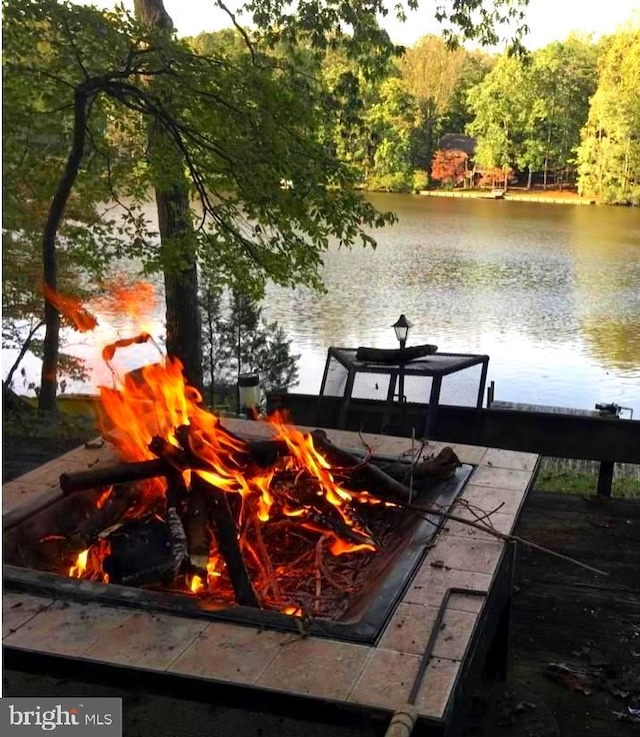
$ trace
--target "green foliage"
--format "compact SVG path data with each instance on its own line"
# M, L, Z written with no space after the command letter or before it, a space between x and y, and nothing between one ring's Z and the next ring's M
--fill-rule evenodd
M597 492L597 474L578 471L561 471L542 469L536 478L535 489L542 491L550 491L577 494L587 494L592 495ZM612 484L612 497L640 498L640 480L631 478L615 477Z
M640 205L640 104L640 29L619 30L610 41L600 61L597 89L592 99L588 119L582 133L582 139L578 153L579 171L579 190L581 194L599 196L604 203Z
M203 336L204 371L206 382L213 388L220 385L235 385L240 374L257 372L264 390L289 388L297 382L299 355L291 353L291 342L276 321L269 323L264 319L259 303L237 290L225 291L208 281L202 290L201 301Z
M412 183L411 185L412 191L417 192L421 190L425 190L429 185L429 174L426 170L417 169L413 172L412 179Z
M573 176L573 164L580 131L588 112L588 101L595 79L596 48L590 41L570 36L565 42L555 42L525 58L502 55L482 82L468 92L468 103L475 116L468 126L469 133L477 137L476 162L481 170L510 167L522 171L533 172L543 170L546 185L548 172L553 170L556 184L562 184Z

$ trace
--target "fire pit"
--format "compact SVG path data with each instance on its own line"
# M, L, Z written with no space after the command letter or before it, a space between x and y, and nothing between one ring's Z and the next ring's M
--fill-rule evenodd
M67 570L59 573L5 564L3 607L3 644L7 668L60 677L161 692L249 709L292 715L294 710L316 719L386 717L412 698L423 722L441 733L462 710L485 660L494 668L504 668L513 572L513 546L481 531L448 519L430 544L428 553L401 593L401 598L375 642L346 642L343 633L327 637L323 627L341 628L346 618L331 623L312 610L310 618L229 603L201 619L196 610L206 608L201 594L155 590L69 577ZM456 444L455 453L474 469L454 505L454 516L474 520L480 512L500 533L511 533L535 473L537 456ZM66 472L91 473L118 462L112 447L89 444L3 486L4 527L14 536L27 520L45 519L51 509L64 517L62 504L93 494L89 514L95 514L96 489L64 495L57 478ZM373 449L381 465L389 458L401 461L421 448L409 439L327 430L327 436L341 448ZM266 423L224 419L225 425L239 436L272 439L278 431ZM430 440L423 455L437 457L444 445ZM340 562L365 553L351 553L336 558Z
M364 447L359 456L333 445L322 431L304 433L275 419L276 434L272 440L251 439L233 434L211 415L209 434L198 435L193 425L176 427L176 445L155 436L149 445L159 457L61 476L62 495L54 502L6 519L4 534L5 582L9 587L83 600L114 602L146 609L309 632L322 636L362 642L374 642L425 555L447 512L474 467L461 464L450 450L415 463L372 454Z

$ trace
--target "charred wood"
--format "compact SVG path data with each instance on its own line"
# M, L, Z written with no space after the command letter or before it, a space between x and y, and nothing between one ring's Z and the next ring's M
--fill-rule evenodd
M106 530L119 522L127 510L136 504L138 493L134 487L127 485L115 486L112 493L102 507L96 509L85 519L81 521L69 542L75 548L87 548L94 544L99 536Z
M404 484L408 484L412 476L415 482L428 478L440 480L450 478L455 472L457 468L461 466L461 462L451 447L445 447L434 457L412 466L406 463L397 463L381 464L380 467L386 473L394 478Z
M316 429L311 432L314 445L333 466L351 469L350 478L352 483L366 489L370 494L384 501L409 503L411 496L409 488L376 466L355 456L333 444L327 437L324 431Z
M191 564L201 569L206 569L211 543L209 529L209 520L207 499L202 484L192 484L187 505L184 521L188 543L188 554Z
M175 507L170 507L167 512L167 524L169 528L173 566L173 579L177 578L189 556L187 538L182 521Z
M62 491L66 494L114 485L144 480L168 475L172 470L171 466L161 459L150 460L123 464L73 473L63 473L59 480Z
M195 474L191 486L192 493L202 493L206 496L209 514L214 524L219 551L225 561L237 604L259 608L259 603L248 574L239 546L236 525L233 519L229 505L227 493L215 488Z
M175 558L172 546L170 527L167 523L156 518L152 518L131 520L123 524L120 528L109 535L111 550L103 562L103 570L108 574L110 583L132 586L140 586L154 584L170 584L175 578Z

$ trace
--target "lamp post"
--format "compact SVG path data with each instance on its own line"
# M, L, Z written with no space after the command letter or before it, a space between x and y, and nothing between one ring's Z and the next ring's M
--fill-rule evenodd
M404 314L401 314L397 321L391 326L393 327L401 349L405 348L410 328L412 327L412 323L408 320ZM405 400L404 393L404 362L402 358L400 358L399 365L399 401L403 404Z
M409 331L413 324L408 320L404 314L401 314L397 321L391 326L393 327L401 349L405 348Z

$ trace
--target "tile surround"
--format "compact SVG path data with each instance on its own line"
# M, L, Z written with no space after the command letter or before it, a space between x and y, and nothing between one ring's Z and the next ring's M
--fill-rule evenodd
M3 640L5 645L166 672L386 709L392 711L405 704L446 589L452 586L488 590L505 547L504 542L449 520L406 593L376 647L256 629L222 622L208 622L89 604L78 604L7 592L3 597ZM500 507L491 520L498 531L509 533L513 528L538 457L530 454L451 444L463 463L478 465L463 492L463 498L486 511ZM416 702L421 714L435 720L443 718L458 677L463 659L485 600L477 597L452 595ZM116 461L111 449L105 448L80 448L2 487L4 512L56 486L50 477ZM365 439L375 452L406 456L411 450L411 440L368 434ZM231 430L265 438L273 433L269 426L241 420L224 420ZM346 431L326 430L330 439L344 447L361 447L360 436ZM436 454L446 444L430 442L422 454ZM465 518L473 518L469 509L458 503L454 513Z

